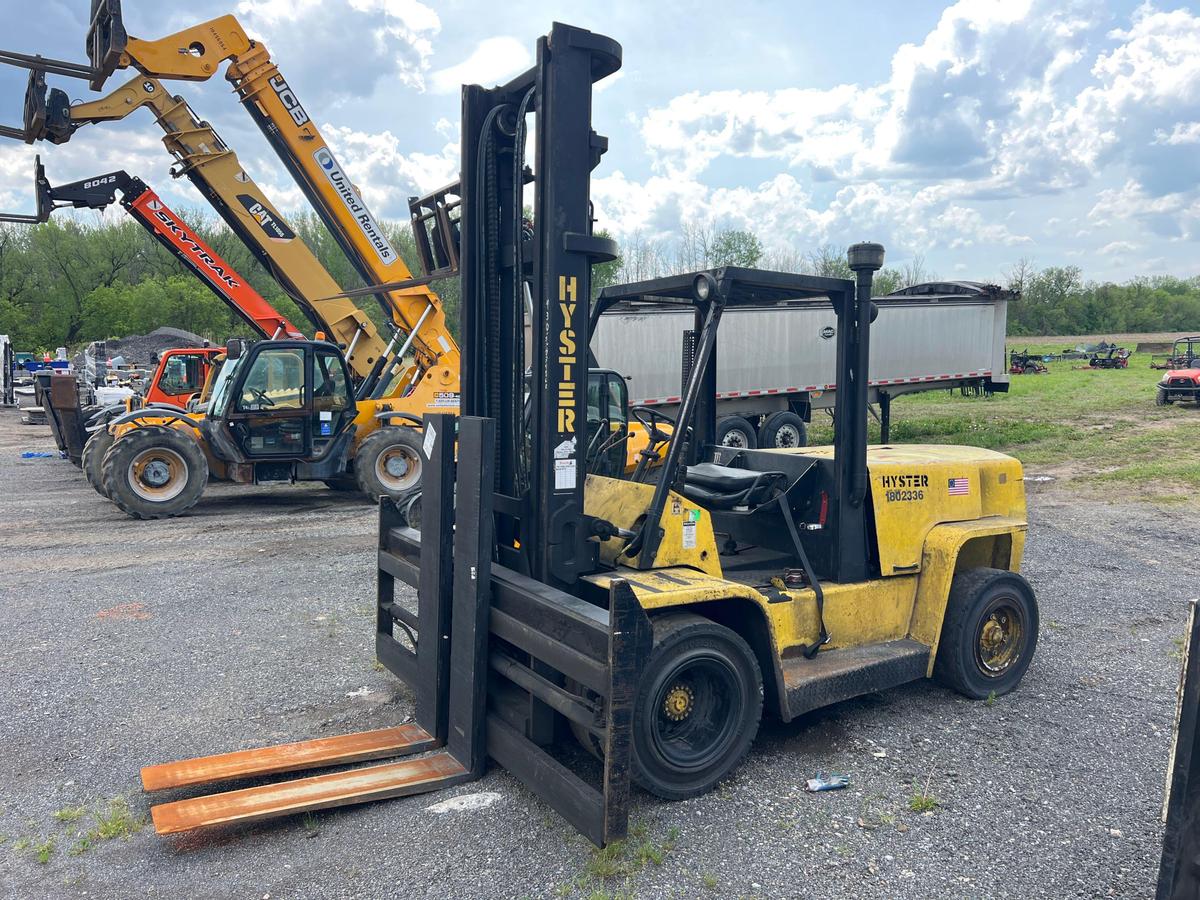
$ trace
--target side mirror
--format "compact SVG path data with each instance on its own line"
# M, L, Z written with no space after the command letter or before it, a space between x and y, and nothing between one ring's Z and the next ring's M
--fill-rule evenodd
M229 339L226 343L226 358L229 360L237 360L245 350L243 341L236 339Z

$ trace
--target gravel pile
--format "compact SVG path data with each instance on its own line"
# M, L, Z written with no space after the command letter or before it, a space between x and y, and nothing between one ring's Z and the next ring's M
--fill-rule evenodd
M145 335L133 335L104 341L108 359L122 356L127 364L150 368L152 356L168 349L199 347L206 345L206 340L200 336L185 330L168 327L161 327ZM85 363L83 350L75 355L73 362L77 371L82 371Z
M375 514L369 503L313 485L259 488L212 484L191 515L161 522L133 522L93 492L68 462L18 459L22 450L52 448L0 409L0 595L6 629L0 679L0 897L498 898L606 896L708 898L1151 897L1161 844L1160 810L1187 598L1195 592L1194 541L1178 519L1135 504L1082 502L1043 484L1033 489L1025 571L1041 597L1042 629L1038 653L1020 690L991 704L972 703L931 683L919 683L824 709L790 724L765 723L747 762L729 782L705 797L674 804L635 794L631 846L603 857L503 770L441 793L172 839L159 839L143 821L150 805L137 780L143 764L410 721L414 698L373 661ZM128 837L88 838L112 799L120 797L132 810ZM851 776L844 791L806 795L802 782L822 770Z

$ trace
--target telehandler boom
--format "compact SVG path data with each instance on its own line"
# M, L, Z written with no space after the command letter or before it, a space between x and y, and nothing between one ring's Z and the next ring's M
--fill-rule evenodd
M126 34L120 0L94 0L88 47L93 70L92 87L97 90L118 68L134 68L150 78L201 81L215 77L222 62L229 61L225 75L242 103L366 284L381 286L375 294L384 312L411 337L410 349L418 364L403 375L405 384L416 384L425 378L437 383L445 397L444 408L451 408L449 394L456 394L460 352L448 328L441 302L422 279L415 279L328 145L312 117L278 69L264 44L250 38L234 16L224 15L156 40L145 40Z

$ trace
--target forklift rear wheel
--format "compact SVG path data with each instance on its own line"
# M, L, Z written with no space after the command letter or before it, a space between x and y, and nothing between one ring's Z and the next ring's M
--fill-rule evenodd
M757 732L762 711L763 695L761 674L753 651L736 632L693 613L659 615L653 620L654 645L642 677L634 714L633 739L634 778L645 790L671 801L707 793L745 758Z
M90 435L83 448L81 459L81 467L89 484L102 496L107 497L103 484L102 471L102 465L104 457L115 440L106 427L104 427Z
M782 410L769 415L759 430L758 446L768 448L799 448L807 445L807 432L805 423L800 416L790 411Z
M102 483L107 496L122 510L135 518L154 519L179 515L194 505L199 499L207 483L209 473L207 461L196 440L188 434L168 427L151 426L135 428L115 442L105 455L102 466Z
M739 449L753 449L757 448L757 442L755 430L746 419L738 416L728 416L718 420L716 428L716 440L718 444Z
M945 685L972 699L981 699L1006 694L1018 685L1031 661L1036 647L1039 619L1036 597L1027 581L1017 573L991 568L975 568L957 574L952 583L934 668L935 677Z
M388 426L380 429L363 440L355 456L354 468L359 488L376 502L381 496L404 497L420 487L423 468L423 454L419 432L415 428Z

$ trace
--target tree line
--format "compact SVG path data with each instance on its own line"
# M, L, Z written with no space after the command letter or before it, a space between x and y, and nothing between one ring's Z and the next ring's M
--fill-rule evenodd
M163 325L186 329L218 342L232 336L253 337L247 325L133 220L118 217L63 217L36 226L0 225L0 333L9 333L18 349L39 351L147 332ZM1038 268L1022 259L1005 275L1005 286L1021 291L1021 301L1009 307L1009 333L1015 335L1091 334L1146 331L1200 330L1200 277L1184 279L1167 276L1134 279L1121 284L1084 280L1079 267ZM805 252L766 249L757 235L747 230L686 227L672 240L630 234L621 242L619 259L596 267L593 288L726 264L836 277L850 277L844 247L824 246ZM214 217L193 211L184 217L206 242L282 313L309 333L314 330L299 308L240 241ZM319 219L311 213L295 216L290 225L345 290L364 285ZM875 278L877 295L936 278L919 255L900 267L885 267ZM388 235L415 273L418 269L414 240L407 223L384 223ZM451 329L457 331L459 298L456 278L434 284L444 303ZM374 302L364 300L363 307L382 326L384 313Z

